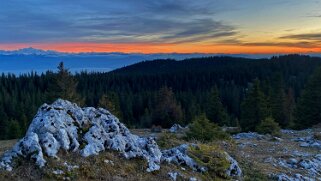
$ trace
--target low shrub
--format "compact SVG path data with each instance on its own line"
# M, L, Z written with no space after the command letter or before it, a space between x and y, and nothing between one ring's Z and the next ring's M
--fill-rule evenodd
M213 141L214 140L229 139L230 137L227 133L222 130L218 125L210 122L207 118L205 114L201 114L200 116L195 117L192 123L191 125L190 123L189 129L186 134L186 135L189 140L193 139L205 142Z
M270 117L267 118L261 121L261 123L256 127L256 131L261 134L270 134L274 136L280 136L280 131L281 129L278 123L274 121L274 119Z

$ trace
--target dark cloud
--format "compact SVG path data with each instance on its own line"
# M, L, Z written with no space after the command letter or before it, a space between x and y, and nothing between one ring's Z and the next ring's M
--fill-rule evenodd
M308 40L317 41L321 41L321 33L301 33L303 34L298 34L288 35L280 37L280 38L285 39L301 40Z
M305 48L313 48L317 46L317 44L313 42L303 41L300 41L296 42L261 42L245 43L241 43L242 46L273 46L284 47L288 47Z
M27 0L23 1L15 0L1 2L0 11L0 43L48 42L88 41L93 42L159 42L168 43L199 42L208 39L212 39L229 38L237 34L236 28L219 20L215 19L216 13L229 9L222 6L222 0L202 0L198 1L188 0L164 0L160 1L142 0L131 1L127 0L112 1L108 0L69 0L71 1L59 0L54 1L46 0Z

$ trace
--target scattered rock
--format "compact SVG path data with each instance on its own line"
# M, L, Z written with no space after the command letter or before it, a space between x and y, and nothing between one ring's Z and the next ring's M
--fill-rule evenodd
M296 174L292 177L287 175L283 173L279 174L275 174L271 176L273 180L274 179L275 179L279 181L313 181L316 179L310 179L312 178L305 177L300 174Z
M321 149L321 141L314 138L314 136L310 136L306 137L299 137L291 140L298 142L301 142L300 146L303 147L309 147Z
M64 171L57 169L59 170L55 170L54 169L53 174L57 175L61 175L64 174Z
M256 139L261 140L265 138L265 136L263 135L258 134L258 133L253 132L250 132L246 133L239 133L235 135L233 135L233 138L236 139Z
M64 162L64 165L67 169L69 171L76 169L80 168L79 167L78 165L71 165L66 162Z
M264 159L264 163L271 163L271 164L275 162L276 160L271 156L268 157Z
M171 180L176 181L179 174L178 172L169 172L168 174Z
M186 165L192 169L192 170L200 172L204 172L208 169L199 165L190 157L189 157L187 153L189 145L190 146L197 147L197 145L192 145L184 144L177 147L167 150L162 151L162 161L169 163L173 163L179 165ZM228 153L224 152L226 156L226 159L230 164L229 168L226 170L226 174L231 177L240 177L242 176L242 172L240 167L239 166L237 161L231 157Z
M282 128L281 133L286 134L294 134L296 132L293 130L289 130L283 129Z
M168 163L173 163L179 165L185 165L194 170L194 171L205 172L207 169L204 167L199 166L192 158L187 155L187 153L189 146L195 146L197 145L192 145L184 144L177 147L172 148L167 150L163 150L161 160Z
M253 147L257 147L258 145L254 143L248 142L243 142L245 143L240 143L237 145L241 148L245 148L246 146Z
M110 165L114 166L114 162L111 160L105 160L103 161L107 164L111 164Z
M292 158L290 159L286 162L292 165L294 165L298 163L298 160L294 158Z
M317 177L315 176L321 177L321 154L317 154L319 155L315 155L313 158L307 159L303 159L299 160L292 158L288 160L286 160L280 159L278 163L281 166L286 168L299 169L308 171L309 175L309 177Z
M182 131L186 129L182 127L182 126L178 124L174 124L169 130L169 132L174 133L182 132Z

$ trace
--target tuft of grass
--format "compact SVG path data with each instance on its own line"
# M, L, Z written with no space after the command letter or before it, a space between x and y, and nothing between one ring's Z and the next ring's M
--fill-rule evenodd
M167 149L178 146L184 143L185 142L181 139L175 134L167 132L163 132L157 139L156 141L158 145L161 149Z
M210 179L216 180L220 178L223 179L229 179L228 175L226 175L226 171L230 165L227 159L226 160L226 155L224 151L222 151L219 147L215 145L203 144L199 144L196 148L191 146L188 151L188 155L192 158L200 165L205 167L209 170L208 171L204 173L204 174L206 178L212 180Z

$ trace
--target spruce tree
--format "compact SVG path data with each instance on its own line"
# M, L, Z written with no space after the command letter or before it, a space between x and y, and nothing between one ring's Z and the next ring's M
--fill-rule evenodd
M288 125L288 123L285 116L285 111L286 107L285 106L286 96L284 90L284 82L282 76L282 74L278 73L273 77L272 82L271 92L270 99L270 104L272 116L277 123L282 127L287 127Z
M78 103L79 104L83 104L83 100L81 99L79 94L77 92L77 88L78 82L67 68L64 67L64 63L60 62L57 68L58 68L58 72L56 74L52 74L51 76L52 82L50 86L49 87L48 93L49 99L54 100L58 98L64 99L69 101Z
M296 104L295 101L293 89L289 88L288 92L286 96L283 111L284 109L285 119L285 123L287 126L288 127L293 127L294 125L294 112Z
M209 120L220 125L220 126L227 125L228 123L228 115L221 101L217 87L215 87L210 91L210 95L208 99L208 103L206 109L206 114Z
M109 93L108 96L106 94L102 95L100 99L99 100L98 106L106 109L116 116L118 119L122 119L122 115L119 104L119 100L116 94L114 93Z
M241 117L240 124L243 131L255 131L255 127L263 120L266 118L270 115L270 111L268 106L266 97L262 91L261 92L260 84L259 80L255 80L253 86L249 91L248 95L242 103L241 108Z
M19 121L13 120L12 119L9 123L8 138L9 139L15 139L20 137L22 133L21 130L20 126L18 122Z
M315 70L315 71L311 77L309 78L308 82L299 99L295 113L295 127L299 129L307 128L313 125L315 125L321 123L321 67L320 67Z
M171 127L174 123L181 123L183 120L183 112L181 107L176 100L173 92L171 88L166 87L162 87L158 92L156 98L154 109L152 113L153 124L156 125L160 125L163 127L167 128Z

